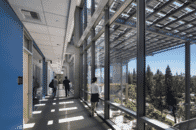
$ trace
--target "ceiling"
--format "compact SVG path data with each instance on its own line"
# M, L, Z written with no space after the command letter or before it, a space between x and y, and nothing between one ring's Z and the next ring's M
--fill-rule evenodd
M29 32L31 36L34 40L44 55L47 61L48 60L52 60L52 64L51 65L55 73L60 74L61 72L61 58L63 51L63 47L65 40L66 25L66 21L68 9L69 0L9 0L9 2L15 12L26 28ZM26 11L36 12L39 16L40 20L28 19L25 16L21 10L28 10Z

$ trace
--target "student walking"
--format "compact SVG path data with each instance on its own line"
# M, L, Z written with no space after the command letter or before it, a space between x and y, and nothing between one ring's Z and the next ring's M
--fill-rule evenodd
M65 76L65 81L64 79L63 83L65 87L65 92L67 98L67 94L69 96L70 87L69 83L71 82L67 79L67 76Z
M91 113L90 117L94 117L94 113L96 105L99 100L99 89L97 83L97 79L95 76L92 80L91 89Z
M56 92L58 84L58 80L56 79L56 75L54 79L54 80L53 84L54 82L53 95L53 100L56 95Z

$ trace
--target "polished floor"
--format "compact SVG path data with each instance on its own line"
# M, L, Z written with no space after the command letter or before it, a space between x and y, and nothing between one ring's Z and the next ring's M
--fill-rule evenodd
M95 113L95 117L89 117L90 112L89 109L84 107L83 103L81 103L79 99L74 99L72 93L71 95L71 92L69 97L65 97L65 91L62 89L58 90L57 89L57 94L55 98L53 100L51 95L40 101L41 102L35 106L39 106L38 107L31 118L29 119L28 123L23 126L23 129L28 130L111 130L111 128L102 120Z

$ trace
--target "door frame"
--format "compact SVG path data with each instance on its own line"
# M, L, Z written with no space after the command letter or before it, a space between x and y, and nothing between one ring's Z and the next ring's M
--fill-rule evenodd
M32 95L33 90L32 92L33 86L33 55L32 51L33 45L33 41L31 37L28 33L26 29L25 28L24 26L23 31L23 53L29 54L28 55L28 114L27 112L28 116L27 114L28 119L28 121L31 116L32 118L33 104L33 93ZM26 48L24 45L25 39L24 41L25 36L29 41L29 48ZM24 89L23 92L24 94ZM27 123L26 121L25 123ZM24 65L23 66L24 68ZM24 88L24 85L23 86ZM23 103L24 105L24 102ZM24 115L24 112L23 113Z

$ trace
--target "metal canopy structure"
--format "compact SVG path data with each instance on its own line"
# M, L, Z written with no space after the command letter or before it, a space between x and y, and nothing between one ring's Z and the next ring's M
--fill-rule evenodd
M146 55L149 56L153 55L157 53L169 50L176 48L185 46L184 43L188 41L192 44L196 43L196 2L193 0L146 0ZM123 61L129 61L136 57L137 49L136 51L137 35L137 30L136 23L137 18L136 13L137 3L133 0L126 0L128 1L120 0L114 0L113 2L109 1L111 6L110 7L110 18L108 21L110 25L110 58L123 59ZM104 47L104 17L102 11L97 21L95 20L94 26L87 26L86 31L91 29L91 27L95 27L95 36L92 41L96 41L96 47ZM83 44L81 39L89 39L89 41L86 48L83 52L89 48L92 43L90 40L90 34L86 32L82 36L79 43L79 46ZM104 51L100 51L99 56L101 60L100 62L104 63ZM119 55L114 55L117 53ZM87 10L90 12L90 9Z
M155 54L185 46L186 52L185 62L186 70L186 87L186 105L185 109L186 115L186 120L190 119L190 45L196 43L196 29L195 25L196 19L196 2L192 0L121 0L85 0L84 4L81 10L82 21L74 23L83 27L83 32L81 36L76 38L79 40L74 45L83 48L80 53L84 60L83 65L84 69L80 72L82 73L80 80L83 80L83 86L80 90L84 97L83 99L86 103L88 99L87 78L87 72L88 74L88 82L95 74L95 69L99 70L102 79L102 71L104 71L104 99L100 98L100 100L104 101L104 112L103 119L109 120L110 111L109 110L111 105L127 113L132 116L137 118L137 129L144 130L145 128L145 123L149 124L155 128L163 130L170 129L176 129L161 122L152 120L146 117L145 72L146 61L146 56L152 56ZM137 113L117 104L115 106L110 100L110 77L110 73L113 77L113 68L118 69L119 62L121 64L120 75L122 75L122 64L126 65L131 60L137 58L137 84ZM95 3L95 11L90 12L93 7L86 6L90 2ZM179 124L180 128L185 124ZM79 30L79 26L74 30ZM121 87L122 85L122 79L121 81Z

